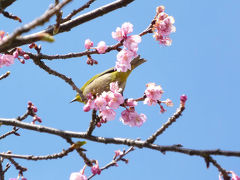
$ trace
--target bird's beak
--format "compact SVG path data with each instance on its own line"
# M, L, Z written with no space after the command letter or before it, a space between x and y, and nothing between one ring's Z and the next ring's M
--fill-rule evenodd
M73 100L68 103L71 103L77 101L77 99L75 97Z

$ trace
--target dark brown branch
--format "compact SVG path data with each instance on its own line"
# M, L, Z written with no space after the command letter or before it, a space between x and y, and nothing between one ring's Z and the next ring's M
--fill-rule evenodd
M88 159L86 155L81 149L82 148L76 148L76 150L80 156L81 157L82 157L86 165L90 166L91 168L92 164L91 160ZM66 139L66 140L69 144L74 145L74 142L70 139L72 138L63 138Z
M13 130L6 133L0 136L0 140L12 134L19 135L15 133L19 130L19 128L15 128L14 126Z
M27 112L21 116L17 117L17 120L22 121L27 118L30 114L30 111L28 109Z
M76 15L78 13L82 11L87 8L89 8L91 4L95 1L97 0L89 0L89 1L79 8L75 10L74 10L68 15L66 15L68 16L63 19L63 22L65 22L72 19L72 17Z
M173 123L181 116L183 111L184 111L185 107L184 107L181 102L179 109L178 107L177 111L172 115L174 116L170 117L166 123L162 125L162 127L157 130L153 135L146 140L147 143L153 143L159 135L160 135Z
M113 2L101 7L94 10L85 14L81 15L76 18L72 20L70 20L60 25L59 31L58 33L66 32L79 25L104 15L110 12L128 5L129 4L135 0L117 0ZM31 24L37 24L36 20L31 23L25 28L24 29L24 31L20 28L8 38L7 39L11 38L12 42L7 44L4 40L4 42L0 44L0 52L3 52L9 49L19 46L32 43L32 42L39 41L39 33L48 33L52 35L53 35L53 26L43 31L25 36L23 37L15 37L18 35L26 31L25 30L30 28L28 27L32 28L34 26ZM56 13L60 8L61 3L50 11ZM42 15L41 19L44 19ZM9 41L11 41L10 40L6 40Z
M22 21L20 17L19 19L19 17L12 14L8 12L3 9L0 8L0 13L1 13L7 18L19 21L21 24Z
M238 151L224 151L219 149L213 150L199 150L187 148L184 148L176 145L168 146L157 145L157 144L146 143L146 141L129 139L127 138L111 138L95 136L88 136L85 132L81 132L65 131L53 128L22 122L19 121L15 119L8 119L0 118L0 123L2 123L2 125L14 126L19 127L24 129L33 130L39 132L51 134L59 136L66 138L78 138L87 139L96 142L107 144L118 144L137 147L140 148L147 148L155 150L162 152L176 152L185 154L193 156L201 156L212 155L229 156L240 157L240 152Z
M203 157L208 165L209 161L210 162L215 166L222 175L224 179L225 180L230 180L230 178L227 171L220 166L220 164L218 164L216 160L215 160L210 156L205 156L207 157Z
M56 12L56 23L54 27L53 34L57 34L59 30L60 25L62 20L62 11L60 10ZM55 6L57 6L59 4L59 0L55 0Z
M24 159L37 161L38 160L45 160L56 159L61 158L67 156L70 152L74 151L74 149L72 146L66 150L63 149L62 152L57 153L50 155L41 156L25 155L21 155L9 153L0 153L0 155L1 157L9 159L9 160L13 158Z
M14 165L16 169L20 171L21 173L28 170L26 169L28 168L26 168L22 166L18 163L11 157L10 156L8 157L3 157L7 159ZM8 154L12 154L9 152L5 153Z
M16 1L17 0L0 0L0 8L5 9L6 8Z
M6 73L0 76L0 80L1 80L8 77L10 75L10 71L7 71Z
M16 38L18 36L31 30L37 26L42 25L47 22L50 18L64 6L72 0L66 0L60 3L56 6L54 8L50 9L47 11L41 16L28 24L25 25L19 28L5 39L0 42L0 49L4 49L6 50L10 48L17 47L13 45Z
M4 174L2 164L2 156L0 159L0 180L4 180Z
M57 72L58 71L55 71L49 67L43 62L37 58L33 59L34 63L41 68L50 74L54 75L60 78L70 85L73 89L74 90L76 90L78 94L79 94L83 101L84 99L85 101L85 98L82 93L82 92L75 84L72 80L73 79L69 78L62 74Z
M92 113L92 119L91 119L89 127L87 131L87 135L90 136L94 130L96 125L97 119L97 117L96 110L93 110Z

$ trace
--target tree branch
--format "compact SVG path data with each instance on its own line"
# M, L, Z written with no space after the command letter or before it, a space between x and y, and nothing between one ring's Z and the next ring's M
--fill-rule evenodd
M66 0L60 3L56 6L54 8L50 9L47 11L40 17L31 22L30 23L23 26L19 28L5 39L4 38L1 42L0 40L0 50L1 52L10 48L17 47L13 45L15 40L17 36L21 36L20 35L29 31L37 26L42 25L45 23L56 13L64 6L72 0Z
M137 147L140 148L146 148L156 150L162 152L176 152L185 154L193 156L193 155L198 156L214 155L227 156L231 156L240 157L240 152L236 151L224 151L219 149L213 150L199 150L187 148L179 147L178 145L166 146L148 143L146 141L129 139L127 138L111 138L96 136L88 136L86 132L81 132L65 131L40 125L31 124L29 123L21 122L15 119L8 119L0 118L0 123L3 125L20 127L21 128L35 131L43 133L46 133L59 136L66 138L80 138L85 139L96 142L107 144L118 144Z
M113 2L87 13L79 16L74 19L61 24L59 28L59 32L57 33L62 33L68 31L69 31L73 28L79 25L104 15L110 12L128 5L129 4L135 0L117 0ZM11 40L11 43L5 43L5 41L1 43L0 44L0 52L3 52L9 49L19 46L32 43L32 42L39 41L39 34L42 33L48 33L52 35L53 35L53 33L54 25L49 28L45 30L32 34L22 37L15 37L18 35L29 30L29 27L34 27L33 25L37 24L38 19L24 26L23 29L19 29L13 33L14 34L10 36L6 39L11 39L6 41L8 41L9 42ZM67 0L63 2L58 4L57 6L50 10L55 13L60 9L59 7L65 2L70 0ZM41 15L41 20L45 18Z

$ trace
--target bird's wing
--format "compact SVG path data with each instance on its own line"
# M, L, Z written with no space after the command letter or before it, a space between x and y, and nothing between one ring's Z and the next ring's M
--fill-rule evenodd
M98 74L94 76L90 79L82 86L81 90L83 91L86 87L88 85L92 83L93 81L101 76L106 75L104 74L110 73L115 71L114 68L115 67L113 67L109 69L104 71L104 72Z

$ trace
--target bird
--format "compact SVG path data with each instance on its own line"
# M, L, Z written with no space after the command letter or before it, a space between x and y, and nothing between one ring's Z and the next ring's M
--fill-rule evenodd
M95 96L95 97L102 94L102 92L106 91L106 92L110 90L110 83L115 82L117 81L118 83L119 88L122 88L122 94L124 90L126 85L127 80L131 72L137 67L145 62L146 62L146 60L137 56L131 62L131 70L127 70L126 72L119 72L113 67L104 71L104 72L98 74L94 76L85 83L80 89L82 92L82 93L86 100L85 101L83 100L82 99L78 93L77 94L73 100L70 103L77 101L82 103L86 103L87 101L87 94L88 96L91 92L91 95Z

